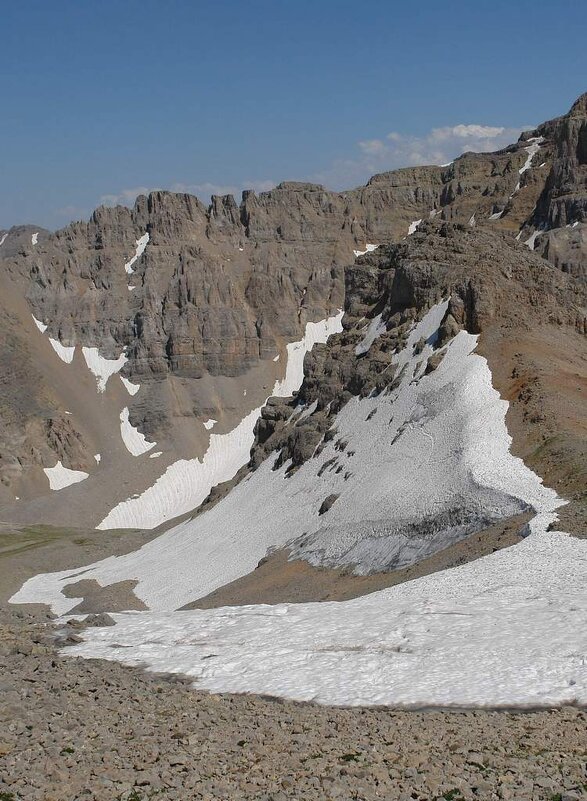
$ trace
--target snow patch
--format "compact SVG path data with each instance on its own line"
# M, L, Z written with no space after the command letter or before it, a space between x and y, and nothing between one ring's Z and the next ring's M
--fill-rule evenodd
M78 471L69 469L63 466L60 459L53 468L44 468L44 471L47 476L51 490L58 491L73 484L78 483L88 478L89 474L83 471Z
M144 252L147 245L150 237L148 232L136 240L136 248L134 256L124 265L126 273L130 275L134 272L134 265Z
M95 455L94 453L94 458L97 464L99 464L101 461L101 455L100 453L96 453Z
M32 316L33 320L36 326L41 333L43 333L47 330L48 326L35 318L33 314Z
M413 234L421 223L423 219L419 219L414 221L409 224L408 231L407 235L409 236Z
M149 443L143 434L129 422L129 408L125 406L120 414L121 434L123 441L128 451L134 456L139 456L155 447L156 442Z
M503 214L503 210L498 212L497 212L490 215L488 219L491 220L497 220L501 218Z
M8 236L8 232L5 232L0 239L0 246L2 246L6 240Z
M540 149L540 144L544 141L544 137L535 137L528 140L531 144L524 149L528 155L526 160L523 166L519 170L519 174L521 175L529 169L536 154Z
M116 359L107 359L99 354L98 348L94 347L82 347L82 353L86 362L88 369L93 373L97 380L98 392L101 393L105 392L106 385L110 376L119 372L127 361L127 358L124 352Z
M37 232L33 233L31 238L31 242L33 246L37 244L38 242L38 238L39 234L40 233Z
M541 230L537 230L532 233L528 239L524 241L524 244L529 247L529 249L533 251L535 248L535 243L537 238L542 232Z
M366 244L365 246L365 250L361 251L362 250L353 250L353 251L355 258L366 254L375 250L379 247L379 245L373 244Z
M379 314L372 319L367 329L367 331L363 339L355 348L355 355L362 355L368 352L375 340L383 333L387 330L386 323L382 319L382 314Z
M49 337L49 341L54 350L62 361L69 364L73 361L75 350L75 346L65 346L61 344L58 340Z
M203 425L206 430L211 430L213 427L218 421L214 419L211 418L203 422Z
M149 455L149 457L150 459L159 458L162 454L164 452L158 451L160 452L155 452Z
M129 499L118 504L99 525L100 529L124 527L154 528L165 521L196 508L206 498L213 486L231 479L248 460L254 437L254 426L261 412L262 405L251 411L234 429L225 434L211 434L208 449L202 459L180 460L170 465L162 476L137 499ZM316 323L307 323L303 340L287 344L287 364L284 378L275 382L272 396L287 397L300 387L303 379L303 362L305 354L318 342L326 342L330 335L342 330L342 310L337 315Z
M279 361L280 357L279 353L278 355L277 355L273 358L273 362L275 362Z
M122 382L129 394L129 395L133 396L139 391L141 384L131 382L130 380L122 376L119 376Z

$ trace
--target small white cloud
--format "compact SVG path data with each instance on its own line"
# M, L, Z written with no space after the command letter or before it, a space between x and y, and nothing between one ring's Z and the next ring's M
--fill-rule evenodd
M471 125L460 124L452 127L433 128L429 137L432 141L436 140L443 141L454 139L462 139L481 140L494 139L501 136L506 129L503 127L497 127L471 124Z
M522 128L459 123L453 126L435 127L422 136L418 136L392 131L381 137L361 140L357 144L359 152L356 157L337 161L327 170L311 177L328 186L339 189L363 182L376 173L409 166L440 165L450 162L465 151L484 152L498 150L517 140L521 132L533 128L529 125Z
M386 143L379 139L371 139L358 142L358 145L362 152L368 155L379 156L385 153L387 149Z

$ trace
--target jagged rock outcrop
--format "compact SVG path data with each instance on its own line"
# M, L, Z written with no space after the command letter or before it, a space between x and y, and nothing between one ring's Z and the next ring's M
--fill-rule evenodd
M431 222L423 224L413 236L398 244L385 247L362 257L346 272L347 290L343 332L332 337L327 344L318 346L306 356L304 383L292 401L271 399L258 421L250 465L254 470L271 452L281 452L274 469L288 462L292 471L321 451L324 444L337 436L333 427L337 412L353 397L393 390L400 379L391 357L404 347L410 328L434 305L448 298L448 307L440 326L434 354L427 360L426 373L436 370L442 361L445 346L461 329L481 336L481 343L489 343L483 351L491 362L498 359L498 341L523 350L523 338L543 331L547 342L550 330L558 329L582 340L584 350L587 332L587 285L563 273L504 234L457 224ZM529 413L528 424L544 423L543 430L536 429L539 442L545 442L557 428L557 421L534 417ZM375 322L378 332L364 352L360 345ZM415 344L414 353L421 352L424 342Z

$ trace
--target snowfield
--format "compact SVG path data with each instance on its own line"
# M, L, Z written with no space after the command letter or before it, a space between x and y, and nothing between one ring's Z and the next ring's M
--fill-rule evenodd
M195 687L216 692L249 692L336 705L447 706L547 706L569 703L587 704L587 550L585 542L557 532L534 533L520 544L462 566L441 572L351 601L336 603L262 605L166 613L139 612L113 615L116 626L83 630L84 643L65 649L68 655L114 660L160 672L181 673L193 678Z
M409 565L496 521L531 508L541 513L552 513L562 502L553 490L543 487L540 479L509 451L511 441L505 423L507 404L491 386L491 374L485 359L475 354L476 337L461 331L446 348L446 355L434 373L423 375L447 303L435 306L411 332L404 350L394 356L396 375L402 378L397 389L374 397L351 400L336 417L336 437L317 455L287 478L287 464L274 471L275 453L210 510L167 531L132 554L109 558L86 569L84 577L105 585L132 578L138 582L134 592L151 610L172 611L254 570L268 550L285 546L314 565L355 567L356 572L363 573ZM60 590L72 581L72 570L31 578L12 600L50 603L55 611L62 614L78 604L75 598L66 598ZM322 502L330 495L339 496L326 514L317 515ZM246 443L230 443L228 454L241 447L247 454L253 435L248 433ZM422 336L428 343L419 355L414 348ZM202 481L209 479L203 464L199 462Z

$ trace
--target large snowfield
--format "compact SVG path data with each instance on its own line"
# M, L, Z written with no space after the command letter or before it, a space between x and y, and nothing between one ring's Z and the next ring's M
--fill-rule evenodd
M587 702L587 550L583 541L558 533L534 533L518 545L479 560L354 600L341 603L263 605L162 613L143 612L114 615L116 626L84 630L85 642L67 649L68 654L119 661L131 665L143 665L154 671L184 674L194 679L195 687L216 692L250 692L335 705L450 706L521 706L534 707Z
M128 579L137 580L134 592L152 611L115 615L116 627L84 630L85 642L67 650L71 654L111 659L193 677L198 687L215 691L252 692L336 704L537 706L587 700L587 546L581 540L547 530L563 501L509 451L511 440L505 424L507 405L492 386L488 362L474 352L478 338L462 331L449 343L439 366L431 374L424 373L447 303L436 305L412 331L404 350L393 357L398 386L377 396L351 400L335 418L336 437L288 478L287 464L274 471L275 453L210 510L175 527L133 553L104 560L86 568L36 576L28 581L11 601L49 603L57 614L65 614L79 603L61 590L83 578L107 585ZM474 562L348 602L173 611L252 571L269 550L286 546L315 565L350 566L363 573L410 564L497 520L531 509L536 513L524 542ZM384 330L379 319L360 346L360 358ZM338 497L325 515L317 512L330 494ZM422 337L428 342L422 352L414 346ZM291 416L292 427L304 419L302 414Z

